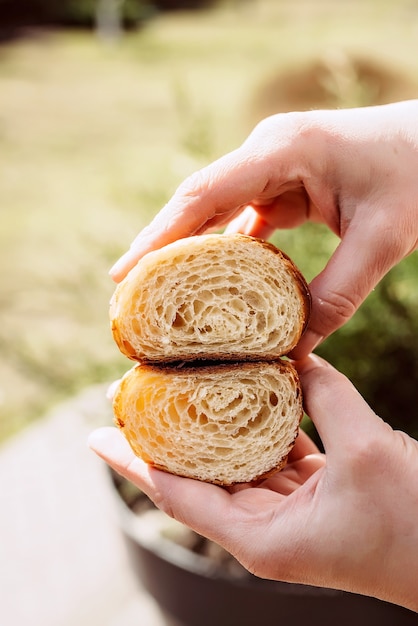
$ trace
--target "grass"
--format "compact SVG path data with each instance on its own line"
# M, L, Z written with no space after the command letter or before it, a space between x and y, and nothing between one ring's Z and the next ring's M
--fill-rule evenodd
M206 13L183 13L159 16L139 32L127 34L118 42L105 43L90 33L64 32L39 33L0 47L0 198L1 214L0 247L1 262L0 329L0 441L41 416L52 404L87 385L117 377L128 367L111 340L107 318L108 301L114 288L106 272L143 225L157 212L185 176L240 143L259 117L253 103L261 84L276 73L325 55L335 48L368 56L412 76L418 72L416 3L369 0L361 2L300 2L261 0L247 3L226 2ZM319 268L336 241L321 237L321 253L308 263L305 256L295 259L309 277ZM298 257L297 234L281 234L279 243Z

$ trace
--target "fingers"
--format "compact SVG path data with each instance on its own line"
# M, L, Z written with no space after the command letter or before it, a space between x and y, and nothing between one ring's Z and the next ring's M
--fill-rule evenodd
M378 215L369 215L362 220L363 215L360 210L360 217L353 221L336 250L323 271L311 282L310 287L312 298L312 310L307 330L298 345L290 355L295 359L301 359L311 352L324 339L347 322L386 273L406 255L406 238L402 237L399 226L394 224L392 228L389 221L390 211L383 211Z
M311 355L305 359L294 363L300 376L304 396L305 410L315 424L324 446L328 459L344 460L345 453L351 454L352 450L358 447L358 443L366 445L370 438L371 433L376 433L382 428L383 422L375 414L349 380L329 364L315 355Z
M302 430L300 430L294 446L289 455L288 459L289 463L294 462L303 458L306 456L315 454L319 453L319 450L315 444L306 433Z
M202 535L222 545L233 553L242 552L242 539L245 531L252 546L251 535L258 537L264 525L269 526L273 513L278 505L324 464L323 455L312 454L304 459L296 460L283 474L279 472L276 479L272 477L266 481L265 488L227 490L211 484L176 476L154 469L135 456L123 435L116 428L106 427L94 431L90 436L88 441L90 448L116 471L137 486L154 502L157 507Z
M304 188L300 188L298 183L296 188L283 193L279 196L268 202L254 201L252 205L247 206L236 219L229 224L225 231L227 233L239 232L256 237L267 240L278 228L283 229L295 228L310 219L315 219L316 208L310 200Z
M214 485L176 476L154 469L139 458L135 456L124 436L114 427L105 427L93 431L90 436L88 442L89 447L112 468L143 491L161 510L200 533L215 540L220 540L220 520L227 519L229 507L230 495L226 490Z
M147 492L151 487L150 482L148 465L139 458L135 456L127 441L122 434L115 427L104 427L95 430L90 435L88 439L88 444L91 449L117 472L126 477L131 475L136 477L137 481L142 483L140 488Z
M243 154L243 150L239 149L225 156L188 178L178 189L166 206L161 210L147 227L139 233L129 249L117 262L110 271L111 277L117 281L121 280L140 258L153 249L164 246L180 238L202 233L208 230L224 226L248 204L252 199L260 194L268 182L268 176L261 163L252 162Z
M268 489L282 496L287 496L291 494L303 485L315 474L325 466L325 456L321 454L312 454L292 463L290 463L282 470L271 477L263 481L258 487Z
M305 172L300 171L306 161L306 144L300 131L305 119L305 114L289 114L267 119L259 125L241 147L192 175L181 185L168 203L147 227L139 233L129 249L110 270L111 277L117 282L121 280L140 258L150 251L168 244L180 238L198 234L225 226L247 206L253 203L267 204L279 195L300 187ZM260 222L246 229L246 233L267 238L275 226L267 220L268 227ZM314 163L321 161L318 155Z
M274 232L275 228L273 227L260 216L253 207L247 206L240 214L238 217L231 221L225 230L225 234L240 233L256 237L267 240Z
M121 382L121 379L118 379L109 384L109 385L106 392L106 397L109 401L113 401L113 399L118 388Z

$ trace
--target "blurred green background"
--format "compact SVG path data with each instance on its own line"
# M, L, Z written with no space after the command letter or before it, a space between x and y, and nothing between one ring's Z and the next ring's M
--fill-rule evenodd
M114 380L130 366L111 340L107 309L114 286L106 272L187 175L240 144L258 120L271 113L288 110L365 105L418 97L418 1L409 0L244 0L163 2L72 0L56 3L49 0L3 1L0 29L0 256L1 287L0 304L0 441L42 416L50 406L90 384ZM318 351L349 376L380 416L418 437L417 257L415 253L392 271L373 292L352 321L326 341ZM338 241L321 227L308 225L296 231L278 232L273 241L293 258L309 280L322 269Z

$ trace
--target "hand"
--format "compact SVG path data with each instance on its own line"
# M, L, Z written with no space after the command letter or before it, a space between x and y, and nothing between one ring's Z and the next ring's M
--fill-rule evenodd
M359 109L300 113L276 115L260 123L242 146L186 180L166 206L138 236L127 253L115 265L110 273L116 281L120 281L141 256L179 238L220 228L229 224L228 230L241 232L267 239L276 228L294 228L309 220L324 223L341 238L341 243L325 268L311 283L313 306L309 327L292 356L300 359L351 317L365 298L387 271L416 248L418 243L418 101Z
M149 467L133 454L122 434L114 428L105 428L92 433L90 446L117 471L144 491L159 508L196 531L220 544L252 572L261 577L341 589L377 597L418 611L418 560L412 556L418 553L418 488L418 443L401 432L395 432L374 414L348 380L318 357L310 357L296 364L300 373L308 414L313 418L324 445L327 456L321 454L305 434L301 433L285 469L256 486L244 485L228 489L168 474Z

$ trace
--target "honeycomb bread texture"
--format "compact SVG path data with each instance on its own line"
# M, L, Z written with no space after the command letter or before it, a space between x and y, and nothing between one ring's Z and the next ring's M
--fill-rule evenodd
M272 359L285 355L297 344L306 326L310 311L309 291L303 276L288 257L271 244L251 237L237 234L196 236L174 242L143 257L116 289L110 305L111 326L114 338L121 351L129 358L143 362L162 362L208 360L226 361Z
M303 414L301 393L297 374L290 362L279 360L275 362L256 362L175 367L171 366L137 365L127 372L120 383L114 399L115 422L124 434L136 455L158 468L175 474L223 485L251 482L282 468L297 436L299 424Z

